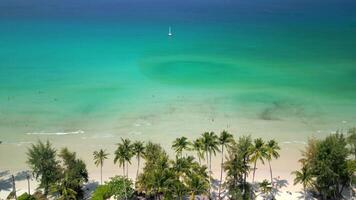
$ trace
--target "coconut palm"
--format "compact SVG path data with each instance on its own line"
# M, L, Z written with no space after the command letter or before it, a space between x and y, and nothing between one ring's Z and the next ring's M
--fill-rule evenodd
M108 156L109 154L104 151L106 150L101 149L98 151L94 151L93 154L94 158L94 162L97 167L100 165L101 182L100 182L102 185L102 170L105 158L106 159L108 159L107 155Z
M133 152L133 154L136 155L137 161L137 165L136 180L137 178L139 173L140 165L140 158L143 156L145 149L144 143L140 141L137 141L133 143L133 148L132 146Z
M71 188L72 183L68 175L69 174L65 174L63 179L61 180L57 183L52 185L51 188L51 193L55 196L57 196L58 197L54 199L63 200L73 200L77 199L77 195L76 191Z
M220 200L221 199L221 195L220 197L221 192L222 178L223 172L224 154L224 148L231 147L231 146L234 142L234 140L233 135L224 130L224 131L221 132L219 139L219 143L221 146L221 166L220 179L219 190L218 195Z
M126 162L125 157L125 153L124 148L120 145L118 145L118 147L115 152L114 154L115 154L114 162L115 164L118 163L120 168L121 166L123 169L123 177L125 177L125 164Z
M263 180L260 184L259 182L260 191L263 196L263 199L268 199L268 197L270 193L272 190L272 188L271 183L266 180Z
M303 166L301 170L299 171L294 171L291 173L295 175L294 181L294 185L298 184L302 184L303 188L304 198L307 199L307 190L306 192L307 187L313 186L312 185L313 177L311 172L310 171L307 166Z
M211 164L211 160L212 154L216 155L216 152L219 151L219 139L217 135L213 132L206 132L202 134L202 141L204 145L204 150L206 154L207 166L209 166L209 181L212 177ZM210 187L209 188L209 197L210 195ZM210 185L210 183L208 184Z
M272 187L273 185L273 178L271 165L270 163L273 158L277 159L277 158L281 157L280 156L278 152L280 149L280 148L278 144L275 140L270 140L266 145L266 158L268 162L270 170L271 181Z
M348 134L347 141L350 147L350 151L352 155L353 154L355 160L356 158L356 127L355 127L353 128L352 128L348 130Z
M209 181L207 177L201 176L197 174L193 174L187 181L187 185L189 189L190 199L191 200L195 200L195 196L197 195L206 194L208 191L209 185Z
M125 139L121 138L121 143L118 144L118 147L115 153L114 163L116 164L118 161L120 168L122 165L123 169L123 176L128 177L128 165L131 164L131 160L133 156L133 154L131 142L129 139ZM126 168L126 172L125 174L125 170Z
M189 149L188 148L190 144L190 143L186 137L179 137L181 138L176 138L173 142L172 147L175 151L178 157L182 157L182 154L183 150Z
M264 158L268 157L267 156L266 152L266 148L264 142L261 138L258 138L254 140L254 143L251 149L251 162L255 163L254 164L253 173L253 178L252 182L254 183L256 168L257 161L260 160L264 165Z
M193 142L191 146L192 146L191 150L196 152L198 161L199 161L200 166L201 164L201 159L204 159L204 146L202 138L199 138L197 139Z

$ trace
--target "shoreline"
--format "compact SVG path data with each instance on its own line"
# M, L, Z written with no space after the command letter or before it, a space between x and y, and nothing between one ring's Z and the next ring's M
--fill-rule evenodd
M298 199L299 193L301 186L297 185L293 185L293 178L291 172L299 168L299 164L297 162L300 156L300 150L305 146L302 144L288 144L282 143L281 146L280 158L271 162L273 173L273 177L279 179L280 191L278 194L277 199ZM88 152L81 150L83 151L76 151L79 158L83 159L86 163L89 174L89 181L87 184L90 188L100 183L100 170L94 164L91 156L92 152ZM9 187L9 191L1 190L0 195L0 199L5 199L12 189L8 181L6 181L5 177L9 177L13 174L28 170L26 166L25 160L23 160L22 165L14 169L5 169L1 168L2 175L1 177L2 184L0 184L0 188ZM103 182L116 175L122 175L122 169L113 164L112 149L106 149L111 153L108 160L105 161L103 168ZM261 181L265 179L270 180L268 164L262 165L259 161L257 164L256 181ZM221 157L219 153L213 157L212 168L214 179L218 179L220 172L220 163ZM20 194L27 192L27 180L20 176L16 182L17 193ZM134 157L129 168L129 176L134 182L136 174L136 160ZM33 178L30 182L32 193L37 184ZM171 159L173 155L172 151L164 146ZM24 151L29 145L25 144L19 147ZM252 171L247 179L251 181ZM66 146L71 150L76 150L71 146ZM60 148L62 147L54 143L56 148ZM9 170L7 175L4 175L6 171ZM23 155L27 154L23 151L22 151ZM193 155L195 154L187 153L189 155ZM115 144L111 146L115 148ZM1 146L1 148L7 148L2 146ZM4 144L8 146L10 144Z

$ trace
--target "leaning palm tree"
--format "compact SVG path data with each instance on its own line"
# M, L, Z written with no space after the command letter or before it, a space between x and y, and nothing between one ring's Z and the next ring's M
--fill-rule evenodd
M266 145L266 158L268 161L269 167L270 169L271 183L273 187L273 178L271 165L270 163L273 158L277 159L277 158L281 157L280 156L278 152L280 149L279 145L278 144L275 140L270 140Z
M100 175L101 173L100 181L101 181L100 183L102 184L102 170L105 158L106 159L108 159L107 155L108 156L109 154L104 151L106 150L101 149L98 151L94 151L93 154L94 158L94 162L97 167L100 165Z
M294 185L301 183L303 187L304 199L307 199L307 187L313 186L312 185L313 177L310 171L307 166L303 166L301 170L299 171L294 171L291 173L295 175L294 181Z
M198 161L199 161L199 165L201 165L201 159L204 159L204 146L202 138L199 138L195 140L192 144L191 150L196 152Z
M143 156L145 149L144 143L140 141L137 141L133 143L133 154L136 155L137 161L137 165L136 180L137 178L139 173L140 165L140 158Z
M190 143L186 137L179 137L181 138L176 138L173 142L172 147L175 151L178 157L182 157L182 153L184 149L185 150L189 148L187 147L191 144Z
M209 191L209 196L210 198L211 183L210 179L212 178L211 161L212 154L216 155L216 152L219 151L219 139L217 135L213 132L206 132L202 134L202 141L204 145L204 150L206 154L207 166L209 166L209 186L210 184Z
M258 138L254 140L253 148L252 146L251 151L251 162L255 163L254 164L253 173L253 178L252 182L254 183L256 167L257 161L260 160L264 165L264 158L266 158L267 154L266 155L266 150L264 142L261 138Z
M233 135L224 130L225 131L222 131L219 138L219 142L221 146L221 165L220 180L218 196L220 200L221 199L221 195L222 178L223 173L224 155L224 148L231 147L231 146L234 142L234 140Z

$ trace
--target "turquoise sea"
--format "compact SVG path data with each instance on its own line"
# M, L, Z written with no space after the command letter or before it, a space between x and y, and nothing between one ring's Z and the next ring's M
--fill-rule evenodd
M128 136L152 139L166 138L171 139L181 134L193 137L205 130L219 130L223 129L265 137L273 136L280 140L305 140L312 135L325 135L337 129L356 126L356 2L352 0L251 0L222 1L210 0L174 1L170 0L116 0L88 1L2 0L0 4L0 139L6 144L30 141L43 135L60 135L81 134L82 141L92 135L98 138ZM172 27L173 36L167 36L168 26ZM58 137L54 139L64 143L69 141Z

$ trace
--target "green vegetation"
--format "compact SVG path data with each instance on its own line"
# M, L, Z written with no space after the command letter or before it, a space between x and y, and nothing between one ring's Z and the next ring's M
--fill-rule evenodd
M310 139L305 151L303 151L303 158L299 161L302 166L301 170L293 172L295 176L294 184L302 183L303 187L305 199L310 195L318 199L324 200L331 199L345 199L344 194L346 190L350 190L349 195L353 195L352 189L354 184L356 168L355 167L354 147L355 129L349 129L347 138L340 132L329 136L322 140Z
M19 199L17 200L35 200L37 199L33 196L28 194L29 193L25 193L23 194L17 198Z
M59 180L60 172L59 162L56 158L56 151L48 141L44 143L40 141L36 144L33 144L27 153L28 159L27 163L32 171L35 178L40 182L39 187L40 188L44 189L44 194L47 195L49 191L51 185L55 183Z
M31 168L33 173L35 177L40 183L39 188L43 188L45 196L46 195L50 194L57 199L79 199L83 197L83 192L82 188L84 184L88 181L88 174L85 163L80 159L76 158L76 152L71 152L66 148L62 149L58 155L57 152L47 140L46 144L40 141L36 144L31 146L28 151L28 163Z
M128 139L122 138L114 153L114 163L118 164L123 170L122 176L115 176L103 184L102 179L102 171L104 160L108 159L108 153L101 149L93 153L95 166L100 166L100 184L91 195L92 200L102 200L111 198L120 199L170 199L189 199L194 200L198 196L204 196L213 199L222 199L226 197L233 200L246 200L255 199L259 194L265 199L274 199L274 183L271 161L279 158L280 147L276 140L263 141L261 137L253 140L250 136L241 136L235 140L232 134L222 130L219 136L212 132L205 132L201 136L191 141L185 137L180 137L173 141L172 148L176 154L175 159L171 159L163 148L158 144L150 142L144 143L140 141L132 142ZM306 199L309 195L319 200L333 199L344 199L353 195L353 187L356 181L355 175L356 167L356 128L348 130L346 137L340 131L323 139L310 139L303 152L300 161L302 168L292 173L295 177L294 184L301 184L303 188L303 194ZM48 141L44 143L40 141L28 149L28 163L35 177L39 182L39 189L43 190L44 194L38 191L34 195L23 194L17 198L24 200L41 199L45 200L48 193L53 199L71 200L82 199L84 194L82 188L88 180L88 174L85 163L76 157L76 153L64 148L58 152ZM255 183L255 178L258 162L265 163L267 160L270 171L270 181L266 179L259 183ZM221 153L221 167L219 180L213 180L211 167L212 163L212 158L217 152ZM136 157L138 165L134 184L128 175L128 169L133 157ZM143 167L140 173L140 158L144 160ZM247 177L252 177L252 184L247 181Z
M100 184L102 184L102 170L104 162L104 160L108 159L108 157L106 156L110 155L103 150L101 149L98 151L94 151L93 155L94 157L94 162L96 166L100 166Z
M116 176L109 179L111 180L103 185L101 185L97 187L92 196L92 200L99 200L110 199L108 198L113 197L116 199L131 199L133 196L134 190L132 181L125 177L120 176Z

